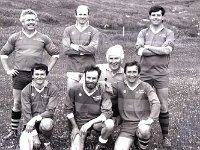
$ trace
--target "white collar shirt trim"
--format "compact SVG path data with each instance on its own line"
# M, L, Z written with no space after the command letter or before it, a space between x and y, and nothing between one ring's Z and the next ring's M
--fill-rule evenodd
M31 38L38 33L37 32L36 30L31 34L27 34L24 30L23 28L22 30L23 34L29 38Z
M151 24L150 26L150 30L155 34L159 33L159 32L165 28L164 25L161 25L158 30L155 30Z
M79 32L82 32L89 27L89 20L87 23L82 26L80 25L78 25L77 21L75 25L75 26Z
M41 88L43 89L39 89L36 87L36 83L33 81L32 80L32 85L30 86L33 86L38 93L41 93L45 88L46 86L47 88L48 82L47 80L46 80L43 87Z
M86 94L86 95L90 96L96 92L98 88L97 89L97 85L94 90L95 91L89 92L86 90L86 86L84 82L83 84L83 89Z
M131 91L135 90L138 86L139 84L140 86L141 80L138 80L138 81L135 86L131 87L128 83L127 80L123 82L125 82L125 83Z

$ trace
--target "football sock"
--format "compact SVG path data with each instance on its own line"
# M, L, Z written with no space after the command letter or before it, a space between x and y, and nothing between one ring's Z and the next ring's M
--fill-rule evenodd
M161 132L162 130L163 137L167 137L168 135L169 120L169 112L165 112L167 113L160 113L159 117L159 121L161 128Z
M145 150L147 147L150 139L148 139L138 138L138 143L140 148Z
M11 122L12 130L17 130L19 125L19 122L21 118L21 111L19 112L12 111L11 116Z

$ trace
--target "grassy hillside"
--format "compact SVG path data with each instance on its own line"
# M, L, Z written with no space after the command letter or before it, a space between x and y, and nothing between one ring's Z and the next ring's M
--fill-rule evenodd
M171 120L170 129L170 133L172 140L173 150L200 150L200 126L199 128L200 120L199 116L200 112L200 104L199 100L200 94L200 89L199 80L200 71L199 67L200 63L199 57L200 53L199 49L200 45L199 29L200 9L200 0L125 0L121 1L113 0L63 0L45 0L41 1L37 0L0 0L0 48L4 45L9 35L21 29L19 18L22 9L31 8L38 12L40 21L38 30L50 36L58 47L61 48L61 41L63 32L65 27L75 23L74 14L74 9L80 4L85 4L90 6L91 12L91 18L90 23L101 31L101 39L97 55L97 60L100 64L105 62L105 53L108 47L115 44L119 44L123 45L125 52L125 60L130 61L136 58L134 51L134 46L139 30L149 25L148 18L148 9L153 5L158 4L166 7L166 17L165 25L172 29L175 33L176 41L175 49L171 56L170 71L170 114ZM49 79L59 87L60 91L60 101L58 109L56 111L56 122L53 139L54 143L55 150L65 150L69 145L69 134L63 108L63 102L66 92L66 74L67 70L66 66L67 60L62 54L60 59L49 76ZM11 78L6 75L0 63L0 123L0 129L0 149L13 150L17 148L17 141L13 140L7 141L3 141L1 137L5 136L10 125L10 112L13 104L12 93L12 85ZM160 143L160 130L157 122L153 128L155 132L149 148L151 150L162 150ZM125 26L125 37L122 36L122 27ZM10 60L12 61L12 56Z

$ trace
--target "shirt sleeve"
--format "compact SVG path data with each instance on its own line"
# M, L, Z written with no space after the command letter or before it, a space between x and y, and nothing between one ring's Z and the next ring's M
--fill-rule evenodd
M9 55L13 52L15 48L15 44L17 36L16 32L15 34L11 35L8 39L6 43L1 50L0 55Z
M99 31L98 30L94 28L92 33L91 36L91 40L89 44L90 45L84 46L86 45L80 45L79 48L80 53L87 54L95 54L96 50L97 51L99 40Z
M52 118L54 114L54 113L59 101L58 102L59 93L58 88L56 86L52 85L49 87L49 99L45 112L44 112L41 114L40 115L45 118L50 118L48 117Z
M174 43L175 41L174 32L170 30L168 32L167 30L167 35L166 40L163 44L163 45L161 46L166 47L170 46L172 49L173 51L174 47Z
M107 90L103 89L103 93L101 94L103 94L102 98L101 113L108 119L112 117L113 113L112 108L111 95L107 92L105 91Z
M64 102L65 103L65 107L67 115L72 114L70 113L74 113L74 109L75 105L74 107L75 93L75 89L74 88L70 88L68 93L68 97L67 95L66 98Z
M146 90L147 96L151 106L151 109L150 118L154 118L152 119L158 118L158 117L160 113L160 102L155 91L154 90L147 82L146 85Z
M72 28L68 27L64 30L62 42L62 47L64 54L68 55L73 54L79 55L79 52L72 49L71 46L72 42L71 41L70 35L69 32L70 34L70 29Z
M45 49L50 56L57 55L59 55L59 51L57 47L56 47L51 39L47 36L45 38Z
M140 47L143 47L145 43L145 32L144 34L145 30L146 29L144 29L140 31L137 38L136 45L136 50L138 51Z
M32 117L31 102L31 93L28 87L30 86L25 87L22 91L21 97L22 107L22 112L24 119L24 124L26 124L30 121Z

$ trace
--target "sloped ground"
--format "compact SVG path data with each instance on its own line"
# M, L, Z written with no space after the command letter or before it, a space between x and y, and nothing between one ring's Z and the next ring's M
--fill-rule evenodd
M2 47L10 34L20 30L20 24L18 20L21 9L28 8L33 8L39 12L40 24L39 30L44 33L48 34L54 41L59 48L62 47L60 43L65 25L74 24L74 8L79 4L88 4L91 8L91 24L98 28L102 33L98 52L97 53L97 61L100 63L106 62L104 58L106 49L110 46L116 44L122 44L125 51L125 60L130 61L137 58L134 54L134 45L139 30L149 24L141 19L148 19L147 11L150 6L156 4L160 4L167 8L166 25L173 29L176 34L176 48L172 54L170 68L171 72L170 77L170 117L171 115L170 133L172 141L172 150L200 150L200 116L199 118L200 110L199 94L200 90L199 77L200 71L199 67L200 63L199 57L200 55L199 46L200 48L198 33L198 22L200 15L199 7L200 3L198 0L165 0L161 1L157 0L132 0L117 1L113 0L107 1L103 0L99 1L95 1L79 0L75 1L69 0L67 2L63 0L47 0L43 1L33 0L18 0L14 2L10 0L0 0L0 46ZM69 148L70 143L66 117L64 112L63 103L66 93L66 66L67 60L63 54L57 64L49 76L49 79L59 87L60 91L60 103L56 110L54 134L52 139L54 150L65 150ZM12 97L12 85L11 78L6 75L1 65L0 66L0 123L0 149L5 150L13 150L18 148L18 140L13 140L3 141L2 137L6 135L10 125L10 114L13 102ZM153 127L154 133L149 148L151 150L163 150L160 144L161 140L160 129L157 122ZM122 26L125 25L125 37L122 36ZM87 144L87 149L92 150L91 144ZM116 138L117 132L114 132L112 137ZM106 23L108 26L105 28Z

